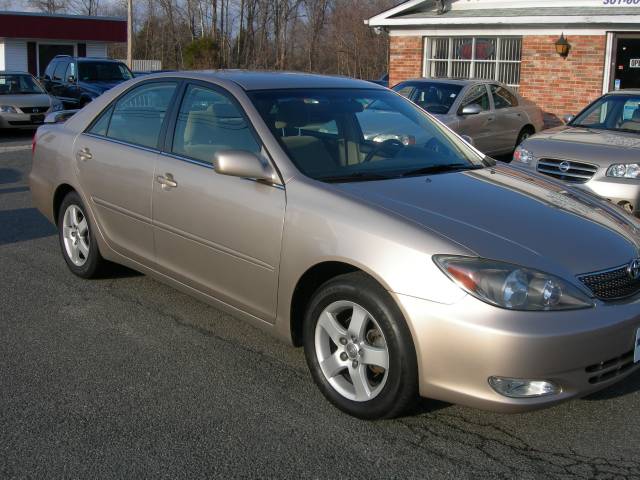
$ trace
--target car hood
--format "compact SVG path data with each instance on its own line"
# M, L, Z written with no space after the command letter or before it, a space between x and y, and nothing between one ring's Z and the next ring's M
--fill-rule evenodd
M80 86L88 90L94 91L96 93L101 94L110 89L123 82L124 80L119 81L106 81L84 82L79 82Z
M545 131L530 138L523 147L529 149L538 158L554 158L584 161L605 167L613 163L628 163L637 162L640 155L640 134L593 129L578 127L563 126Z
M506 166L420 177L367 182L334 184L339 190L386 211L401 216L466 248L478 256L532 267L565 277L607 269L625 264L637 257L640 246L640 224L617 208L586 193L578 191L537 174Z
M18 107L47 107L47 109L51 106L52 100L48 94L31 94L9 95L0 95L0 105L8 105Z

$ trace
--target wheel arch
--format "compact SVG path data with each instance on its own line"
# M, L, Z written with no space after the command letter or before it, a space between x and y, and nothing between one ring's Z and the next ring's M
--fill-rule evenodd
M58 225L59 213L60 208L64 199L69 193L73 192L77 192L75 188L67 183L63 183L57 187L54 193L53 198L53 207L52 212L54 221L56 225Z
M327 260L315 264L307 269L299 278L293 290L290 306L290 332L293 345L297 347L302 346L303 336L303 324L305 311L308 301L313 293L324 283L338 276L349 273L361 272L368 276L385 290L389 290L388 286L367 269L342 260Z

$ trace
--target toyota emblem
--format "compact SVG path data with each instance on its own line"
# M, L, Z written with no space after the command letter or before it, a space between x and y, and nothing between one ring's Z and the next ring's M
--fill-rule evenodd
M561 172L566 173L570 170L571 166L569 162L565 161L564 161L560 163L558 168Z
M640 258L637 258L630 262L630 263L627 268L627 272L630 278L634 280L638 280L640 277Z

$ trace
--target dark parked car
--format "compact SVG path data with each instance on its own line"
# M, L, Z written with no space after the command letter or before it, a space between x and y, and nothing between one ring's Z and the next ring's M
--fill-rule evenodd
M67 108L80 108L109 89L120 83L133 78L133 74L125 64L116 60L100 58L81 57L81 58L62 55L54 58L47 67L41 81L47 91L55 97L62 101Z

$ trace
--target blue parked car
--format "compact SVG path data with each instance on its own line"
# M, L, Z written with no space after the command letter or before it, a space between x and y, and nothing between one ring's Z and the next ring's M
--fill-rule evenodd
M133 74L123 62L109 59L85 57L73 57L65 55L57 55L48 65L43 76L40 80L47 91L53 96L62 101L66 108L74 109L80 108L109 89L120 83L133 78Z

